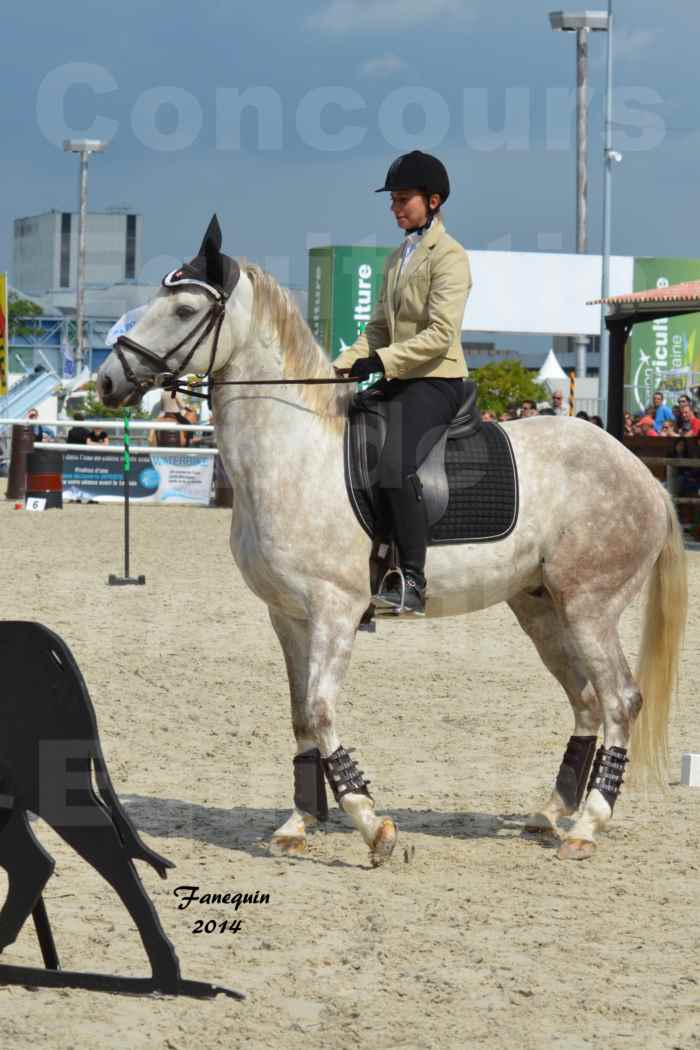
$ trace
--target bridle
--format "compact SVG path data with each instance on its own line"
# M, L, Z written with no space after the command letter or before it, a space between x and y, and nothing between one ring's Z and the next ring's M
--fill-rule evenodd
M208 380L213 373L221 330L226 310L226 296L209 289L216 296L206 312L181 341L164 355L160 355L125 335L119 337L115 343L113 349L121 365L126 379L137 393L142 394L156 385L167 389L175 389L178 385L178 379L182 376L197 350L212 332L213 334L212 345L208 368L204 376L204 381ZM134 372L123 351L125 348L141 359L157 366L161 370L152 376L139 379ZM183 361L178 364L175 370L168 367L169 360L192 339L194 340Z
M194 280L186 283L200 284L215 297L206 313L178 344L162 356L125 335L119 336L113 347L127 380L139 395L154 387L160 387L173 393L181 392L207 400L211 409L211 399L214 386L346 384L357 381L346 376L327 378L246 380L212 381L220 334L225 315L228 296L201 282ZM199 383L179 382L195 353L210 334L213 333L212 345L208 367ZM124 353L124 349L131 350L137 357L164 369L149 377L137 378ZM196 336L196 338L182 362L178 364L176 370L168 369L168 360ZM205 392L196 388L208 387Z
M355 381L348 377L296 379L212 381L221 331L226 311L226 303L239 281L241 270L236 260L221 253L222 236L218 218L214 215L208 226L198 254L193 260L166 274L162 281L163 287L170 288L191 285L203 288L213 298L209 308L194 326L176 345L163 355L156 352L124 334L115 339L113 350L122 368L125 380L139 397L155 386L175 393L182 390L194 396L207 399L210 405L214 385L268 385L345 383ZM195 384L183 384L181 379L197 350L209 336L212 336L208 368L201 381ZM150 376L138 378L125 355L125 349L160 370ZM172 367L169 363L171 358L190 342L192 341L183 360ZM207 386L207 392L195 389Z

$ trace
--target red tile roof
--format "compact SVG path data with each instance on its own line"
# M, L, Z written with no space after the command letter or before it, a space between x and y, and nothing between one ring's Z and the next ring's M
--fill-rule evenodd
M695 280L668 286L636 292L589 301L587 305L595 305L604 304L608 305L639 304L661 304L675 302L700 301L700 280Z

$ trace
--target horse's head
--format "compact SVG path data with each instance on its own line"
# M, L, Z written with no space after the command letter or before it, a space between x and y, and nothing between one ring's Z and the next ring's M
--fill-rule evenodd
M102 401L109 406L136 404L147 389L161 386L170 379L192 372L208 376L224 367L233 352L234 343L249 323L250 282L234 259L221 253L221 231L215 215L210 223L197 256L165 276L160 290L136 325L125 335L120 336L98 373L97 390Z

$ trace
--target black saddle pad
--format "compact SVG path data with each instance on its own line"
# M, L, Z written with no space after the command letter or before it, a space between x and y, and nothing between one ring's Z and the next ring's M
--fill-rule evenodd
M446 513L430 530L430 541L432 545L465 542L485 542L506 538L516 525L518 512L518 484L517 471L510 441L506 431L497 423L482 422L480 430L472 436L447 440L445 448L445 464L449 488L449 500Z
M429 545L495 541L507 537L516 525L518 513L518 476L510 440L505 429L497 423L482 422L477 432L465 437L451 437L439 443L444 446L444 470L449 488L449 497L446 509L436 521L431 514L432 491L435 480L435 449L417 471L423 481L429 521ZM366 477L357 461L355 444L346 442L346 482L349 498L361 526L373 538L387 530L382 514L380 493L365 484ZM422 472L429 460L433 460L424 477Z

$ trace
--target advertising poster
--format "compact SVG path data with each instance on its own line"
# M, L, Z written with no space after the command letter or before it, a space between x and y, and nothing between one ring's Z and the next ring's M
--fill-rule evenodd
M213 473L213 456L135 453L131 457L131 467L129 483L129 499L136 502L203 505L209 505ZM66 502L121 502L123 498L123 453L111 452L64 452L63 497Z
M6 273L0 273L0 396L7 395L8 386L9 326L8 301L8 285Z
M700 314L695 313L677 317L665 318L633 326L626 364L627 408L633 412L641 412L651 404L654 391L658 388L680 393L699 382L700 366ZM668 287L681 282L700 279L700 259L658 258L636 258L634 270L634 291Z
M385 261L394 249L390 247L350 246L312 248L309 254L309 280L308 321L316 339L332 359L353 343L366 325L380 292Z

